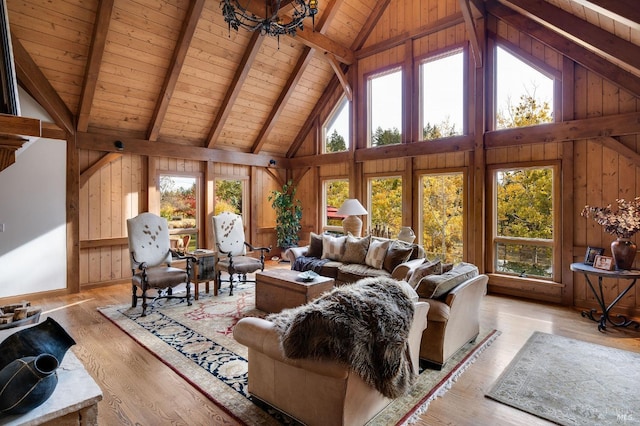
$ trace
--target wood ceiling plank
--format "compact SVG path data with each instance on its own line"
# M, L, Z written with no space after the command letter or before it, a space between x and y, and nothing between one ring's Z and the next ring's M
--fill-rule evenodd
M184 63L185 58L195 32L196 27L202 12L204 5L204 0L196 0L189 3L189 8L178 39L165 80L161 89L157 103L152 116L148 136L148 140L157 140L164 119Z
M637 0L571 0L574 2L585 7L593 10L616 21L620 22L630 27L635 30L640 30L640 9Z
M114 0L100 0L94 28L92 42L90 48L79 104L78 112L77 131L87 131L90 116L92 103L94 98L98 77L106 43L106 39L114 5Z

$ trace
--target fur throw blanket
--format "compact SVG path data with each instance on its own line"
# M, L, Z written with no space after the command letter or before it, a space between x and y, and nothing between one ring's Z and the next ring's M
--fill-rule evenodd
M305 358L340 361L346 364L368 384L387 397L394 398L404 395L410 388L415 378L412 367L408 345L409 331L413 320L414 306L397 281L390 278L367 278L354 283L336 288L308 304L266 316L267 320L273 322L278 333L284 354L290 358Z

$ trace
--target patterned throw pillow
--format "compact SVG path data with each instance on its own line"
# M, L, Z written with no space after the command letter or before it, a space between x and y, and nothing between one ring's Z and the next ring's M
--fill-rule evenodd
M316 233L310 232L310 238L309 247L306 256L309 257L313 257L320 258L323 253L323 240L322 235L314 234Z
M342 257L344 253L347 236L339 237L335 237L328 235L322 235L323 241L322 259L328 259L337 261L341 261Z
M405 247L395 241L389 246L384 262L383 268L389 272L392 273L395 268L402 263L408 260L413 251L413 247Z
M409 280L409 284L410 284L412 288L416 289L423 277L433 274L438 274L441 270L441 264L440 260L436 260L432 261L426 261L415 269Z
M366 255L365 262L368 265L376 269L382 269L388 248L391 241L371 240L369 248Z
M342 262L346 263L363 264L365 263L365 259L370 243L371 237L369 236L362 238L355 237L350 234L346 238L345 251L342 257Z

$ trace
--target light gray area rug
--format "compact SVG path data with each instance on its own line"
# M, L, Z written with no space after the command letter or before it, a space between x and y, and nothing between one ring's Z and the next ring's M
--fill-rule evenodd
M528 340L496 382L487 397L561 425L640 425L640 353L625 351L541 332L535 332Z

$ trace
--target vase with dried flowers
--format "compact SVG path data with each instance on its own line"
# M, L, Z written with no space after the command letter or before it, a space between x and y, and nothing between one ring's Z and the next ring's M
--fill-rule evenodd
M605 207L595 207L586 205L582 211L580 216L593 218L596 222L604 227L605 232L617 236L616 240L612 242L611 247L612 255L618 270L627 270L632 268L638 246L631 239L640 229L640 197L637 197L630 201L622 199L617 199L618 210L614 211L611 208L611 204Z

